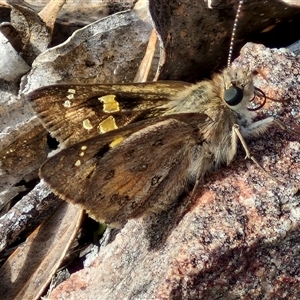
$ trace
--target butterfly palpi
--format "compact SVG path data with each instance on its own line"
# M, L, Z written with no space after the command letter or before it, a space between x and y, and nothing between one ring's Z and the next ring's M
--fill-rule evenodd
M252 74L241 69L237 70L228 67L208 80L193 84L172 81L128 84L56 85L38 89L26 96L47 130L61 143L63 149L45 162L40 169L40 175L56 195L63 199L80 205L95 219L108 224L113 227L120 227L130 219L160 211L167 208L189 186L198 184L204 175L217 169L224 163L229 164L236 154L238 141L242 143L248 157L262 169L250 152L244 139L262 134L273 123L285 128L280 121L270 117L257 121L253 121L254 113L248 109L255 92Z

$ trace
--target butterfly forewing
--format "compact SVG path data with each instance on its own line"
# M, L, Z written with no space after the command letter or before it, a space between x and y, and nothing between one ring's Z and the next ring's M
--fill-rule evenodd
M31 103L34 109L38 114L47 130L61 143L67 146L106 132L112 130L122 127L130 123L150 117L161 115L163 111L160 106L169 102L171 97L176 95L191 84L181 82L152 82L148 83L99 85L95 84L87 85L58 85L50 86L38 89L31 93L26 97Z
M196 147L201 147L201 138L197 124L205 122L206 116L199 114L177 114L179 115L158 118L141 121L76 144L65 149L47 160L40 170L40 175L61 198L79 204L89 211L94 218L105 222L113 226L119 226L123 224L130 218L137 217L151 211L156 211L168 206L183 191L189 177L188 170L191 159L190 152ZM179 184L174 186L174 177Z

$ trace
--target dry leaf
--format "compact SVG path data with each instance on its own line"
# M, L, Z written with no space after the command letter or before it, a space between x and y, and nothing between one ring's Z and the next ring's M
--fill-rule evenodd
M15 0L11 0L7 2L13 6L11 13L11 23L21 36L22 41L24 46L21 52L21 56L27 63L31 65L37 55L38 55L46 50L49 44L51 37L47 29L45 24L37 14L36 12L31 9L27 7L20 1Z
M119 1L121 0L103 0L99 1L91 0L78 0L76 1L66 1L62 8L59 12L56 21L57 23L66 25L67 26L77 26L79 25L84 26L89 24L114 13L130 9L133 4L134 0ZM49 0L26 0L25 3L37 11L41 11L49 2ZM52 2L56 2L55 0Z
M148 24L138 19L134 13L128 12L119 13L98 21L79 30L68 40L61 45L48 50L39 56L35 61L33 65L32 70L28 76L28 84L26 93L35 89L41 86L49 85L62 82L83 83L125 82L132 81L136 73L137 68L144 54L152 27Z
M136 75L133 81L134 82L146 82L149 75L150 70L152 69L154 64L157 65L157 61L155 64L153 59L157 49L157 35L155 31L156 30L152 30L149 40L146 52L144 57L140 65ZM150 81L152 80L147 80Z
M22 58L11 44L7 38L0 32L0 55L2 58L0 61L0 78L5 80L7 81L16 82L20 80L21 76L28 72L30 68Z
M204 77L209 77L214 72L218 71L226 66L229 51L230 39L236 12L238 5L238 0L222 1L207 1L175 0L171 2L166 2L159 0L149 0L149 6L152 18L161 40L167 57L161 63L161 73L159 78L165 80L183 80L191 82L202 79ZM251 39L255 39L257 43L262 42L267 39L261 31L266 28L272 25L278 26L284 23L291 25L290 30L294 32L295 39L300 37L296 28L299 27L300 9L278 1L267 0L262 3L261 0L253 0L249 1L244 1L237 29L233 52L236 58L242 46ZM279 45L280 40L288 35L285 31L281 37L273 31L268 34L274 38ZM292 40L286 46L293 42Z
M20 299L39 299L50 282L52 277L63 260L70 245L78 230L81 220L82 212L78 207L62 202L55 213L33 232L27 239L25 243L14 252L0 269L0 289L2 293L1 299L5 300Z
M19 188L17 185L21 180L26 178L29 180L37 176L37 172L40 165L46 158L48 150L46 143L46 132L32 110L30 104L17 96L18 86L14 83L9 83L2 81L0 93L0 145L0 210L14 197Z
M58 14L60 10L66 2L66 0L58 0L60 1L54 0L50 0L40 13L38 14L40 17L45 23L51 35L52 35L54 28L55 22Z

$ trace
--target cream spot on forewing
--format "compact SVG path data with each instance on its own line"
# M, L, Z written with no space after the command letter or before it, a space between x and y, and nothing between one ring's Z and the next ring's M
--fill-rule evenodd
M87 148L87 146L83 145L85 146L81 146L81 152L79 154L80 157L82 157L86 154L84 152Z
M79 160L78 159L75 163L75 166L78 167L81 165L81 161Z
M85 119L84 121L83 119L83 128L89 131L90 130L94 127L93 126L90 121L89 119Z
M70 100L73 99L74 99L74 95L76 92L76 90L74 89L68 89L67 93L68 92L69 94L65 97ZM66 100L63 105L66 107L70 107L71 106L71 102L67 100Z
M63 104L64 107L66 108L70 108L71 106L71 102L68 100L66 100Z
M99 97L98 100L103 103L103 111L107 113L117 112L120 111L119 103L116 100L116 96L114 95L104 95L106 96Z
M105 133L109 131L117 129L119 127L116 124L115 120L113 116L109 116L109 117L102 121L98 126L98 131L101 133Z
M124 140L124 137L120 137L116 139L109 144L110 148L113 148L119 144Z

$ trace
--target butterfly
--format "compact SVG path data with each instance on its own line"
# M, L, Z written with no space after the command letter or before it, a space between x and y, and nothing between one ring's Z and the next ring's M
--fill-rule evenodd
M257 92L253 84L253 74L249 71L227 67L221 72L214 75L211 80L205 80L194 84L176 81L168 81L126 84L78 84L56 85L40 88L28 94L27 98L50 134L60 142L62 150L47 160L40 169L40 176L60 198L78 204L88 212L90 216L113 227L121 227L130 219L158 212L167 208L190 186L197 187L205 175L216 170L223 164L229 164L236 156L238 141L242 143L247 155L262 169L247 147L245 138L260 136L273 124L282 125L272 116L254 122L255 113L249 107L253 97Z

